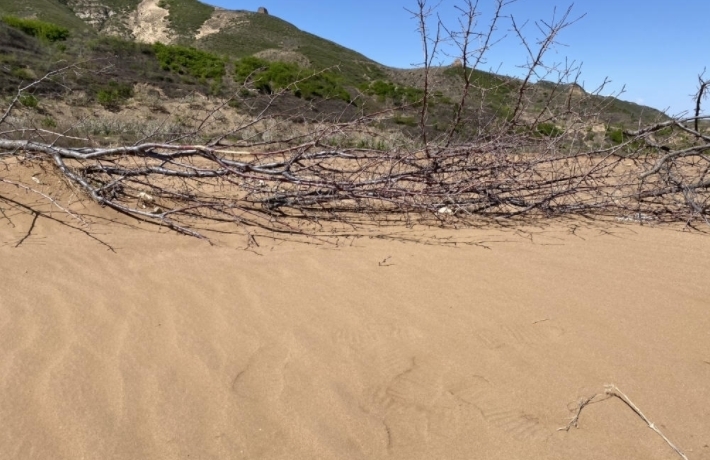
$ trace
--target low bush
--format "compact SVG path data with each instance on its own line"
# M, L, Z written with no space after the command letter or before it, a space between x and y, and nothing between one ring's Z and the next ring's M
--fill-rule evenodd
M400 125L402 125L412 127L417 126L417 121L414 117L410 116L404 116L396 115L393 119L394 123Z
M60 26L35 19L25 19L13 16L4 16L0 19L9 26L17 29L28 35L50 42L65 40L69 37L69 30Z
M12 71L12 75L23 80L31 80L36 78L32 71L26 68L17 68Z
M48 129L57 127L57 124L55 120L51 117L46 117L41 120L41 124L44 128L48 128Z
M612 142L616 144L619 144L625 141L622 128L614 129L609 128L607 131L607 135Z
M360 88L366 94L376 96L382 103L390 99L395 105L410 104L414 104L422 99L424 94L423 90L408 86L400 86L388 81L377 80L369 84L362 85Z
M96 93L96 101L105 108L109 110L118 110L123 103L128 99L133 96L133 90L132 86L124 83L110 82L107 86L100 88Z
M536 130L540 135L547 137L560 137L565 132L553 123L545 122L537 125Z
M188 75L202 80L211 79L221 79L225 73L225 59L210 53L192 48L180 46L164 45L157 42L154 46L155 55L159 62L163 70L174 72L183 75Z
M332 72L318 72L314 73L310 70L293 63L281 62L271 62L252 56L239 59L235 64L234 80L240 84L251 83L255 89L262 93L267 94L286 88L290 89L296 97L305 99L324 98L337 98L351 103L351 96L343 85L340 76Z
M33 108L33 109L38 107L39 103L38 99L33 95L31 94L24 94L19 97L19 102L24 106L29 108Z

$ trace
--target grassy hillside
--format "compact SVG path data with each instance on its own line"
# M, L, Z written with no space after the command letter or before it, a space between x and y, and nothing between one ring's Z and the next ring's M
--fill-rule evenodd
M210 18L215 8L209 5L193 0L161 0L158 4L169 11L168 22L178 37L178 42L185 44L190 44L194 42L194 38L205 21Z
M318 70L338 66L346 79L354 84L385 77L381 65L356 52L301 30L293 25L274 16L242 11L238 23L228 24L221 32L196 40L196 36L200 28L211 16L215 8L195 0L159 0L158 5L168 11L168 23L175 43L193 46L230 57L239 58L266 50L285 50L298 53L306 58L313 68ZM23 17L35 17L69 28L74 32L91 33L93 24L93 32L112 28L111 33L123 35L129 16L139 4L141 0L3 0L0 4L0 15L8 14ZM101 15L108 16L107 10L112 14L100 23ZM77 14L87 21L82 21Z
M255 98L248 106L260 108L259 97L267 98L272 91L286 88L290 92L285 103L291 113L309 105L297 101L324 100L331 114L348 110L350 114L375 112L389 106L398 109L388 122L397 129L414 134L418 131L418 102L422 95L423 70L419 69L405 70L387 68L354 51L306 32L274 16L252 12L219 10L193 0L158 0L152 7L167 14L167 21L155 22L155 26L169 26L172 45L166 46L131 42L131 17L141 0L4 0L0 5L0 17L8 15L39 18L69 30L69 38L57 44L30 37L0 21L0 86L5 94L12 93L19 84L41 75L58 62L70 63L88 59L102 69L100 74L88 70L65 77L65 88L82 88L89 103L97 103L119 111L122 99L131 98L130 88L140 83L156 86L168 97L177 97L194 92L221 97L241 96ZM524 92L527 108L521 119L544 124L544 133L554 133L574 116L593 123L630 127L667 118L658 110L619 100L589 95L579 88L541 81ZM461 130L472 132L496 119L509 118L519 94L520 80L477 70L473 75L474 86L463 109ZM455 113L462 93L463 71L460 67L444 67L431 70L428 126L432 133L445 132ZM547 106L561 114L571 101L576 109L559 119L550 119L545 110ZM195 38L208 20L214 33ZM35 91L48 94L60 94L48 83ZM304 83L293 83L324 69L331 69Z
M22 17L35 17L38 19L50 22L70 29L76 33L87 34L93 33L91 27L74 14L74 12L67 6L66 2L55 0L2 0L0 3L0 16L11 15Z
M301 30L289 23L274 16L245 12L244 18L240 18L239 24L229 26L217 34L211 35L198 41L197 46L209 50L236 57L242 57L269 49L277 49L297 52L307 58L313 68L322 69L337 66L348 81L354 84L386 77L382 66L359 53Z

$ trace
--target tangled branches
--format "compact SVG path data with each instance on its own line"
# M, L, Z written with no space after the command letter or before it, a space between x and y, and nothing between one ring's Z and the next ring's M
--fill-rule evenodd
M317 140L273 151L255 152L233 151L198 145L151 144L105 149L74 149L21 140L0 140L0 149L34 154L53 163L63 176L98 204L143 220L154 222L185 234L202 237L197 228L210 224L228 223L283 232L307 233L305 223L340 222L347 224L436 221L442 224L462 223L477 216L496 217L582 215L672 221L706 218L710 209L710 164L706 155L710 142L668 152L661 157L653 153L622 155L624 146L593 152L559 155L548 152L532 154L536 144L523 145L520 137L500 138L489 141L425 151L323 148ZM635 143L655 130L651 129L636 133Z
M669 120L634 131L620 131L618 141L602 143L593 148L583 141L603 107L593 114L574 110L573 100L581 105L586 100L574 96L576 68L545 64L543 58L561 30L567 27L569 11L548 25L547 40L538 41L540 50L532 49L531 41L522 40L531 57L525 79L488 86L472 73L496 40L494 35L506 2L498 2L494 17L482 33L474 33L477 5L468 1L461 32L438 25L435 38L424 37L425 48L424 101L418 105L421 141L384 146L361 145L347 136L369 130L375 133L378 120L393 113L382 112L268 142L248 141L226 146L225 139L269 120L280 119L266 110L239 126L226 128L202 145L184 144L185 138L206 138L202 130L228 105L226 101L210 112L188 136L176 135L169 141L151 142L151 135L134 144L110 148L73 146L82 139L37 128L0 131L0 161L8 169L19 158L52 164L61 177L96 203L132 217L164 226L184 234L204 238L206 230L237 226L248 232L253 228L277 232L308 234L335 228L325 222L353 228L363 224L420 223L459 226L481 217L503 218L578 215L640 221L690 222L707 219L710 212L710 137L699 130L700 105L707 83L701 79L695 118ZM446 35L461 54L464 78L461 99L441 137L428 136L427 98L431 90L428 80L434 53ZM472 92L499 97L504 86L515 86L513 104L505 117L465 141L454 136L469 123L463 111ZM545 75L558 74L545 107L534 106L530 93L530 77L542 69ZM419 3L420 28L425 35L430 11L423 0ZM21 93L36 84L21 88L0 120L0 126L7 123ZM471 45L471 37L485 44L478 48ZM554 105L557 92L567 102ZM523 39L522 29L513 23L517 36ZM56 71L37 81L36 85L56 75ZM550 132L540 131L543 121Z

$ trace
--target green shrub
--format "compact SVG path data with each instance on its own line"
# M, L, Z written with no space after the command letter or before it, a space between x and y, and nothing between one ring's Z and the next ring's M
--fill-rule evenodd
M234 80L240 83L243 83L249 79L255 73L260 70L266 70L269 66L269 62L254 56L248 56L238 60L235 64L235 71Z
M371 95L376 96L380 102L384 102L390 100L396 105L401 105L405 103L409 104L413 104L421 100L424 94L423 90L408 86L400 86L388 81L377 80L369 84L362 85L360 88L364 93Z
M55 120L51 117L45 117L45 118L41 120L41 125L45 128L56 128L57 124Z
M155 55L154 45L129 41L118 37L108 36L101 36L93 40L86 42L86 45L92 50L102 53L111 53L120 56L132 56L140 54L151 56Z
M221 80L219 81L215 81L210 85L209 90L209 94L213 96L218 96L223 93L222 92L223 88Z
M65 28L49 23L33 19L25 19L12 16L4 16L0 19L9 26L20 30L26 34L46 41L53 42L62 40L66 40L69 36L69 30Z
M32 72L28 69L24 68L17 68L12 71L12 75L23 80L31 80L35 78L35 77Z
M619 144L625 141L623 131L620 127L616 129L609 129L607 130L607 134L609 138L613 143L618 144Z
M544 122L546 123L541 123L537 125L536 129L537 133L547 137L558 137L565 132L554 124L555 123Z
M207 52L188 47L164 45L158 42L154 46L155 55L163 70L174 72L183 75L188 75L200 79L221 79L225 73L225 59Z
M241 88L238 93L241 98L247 98L252 97L255 95L249 89L245 88Z
M39 103L38 99L33 95L31 94L24 94L19 97L19 102L24 106L30 108L37 108Z
M403 116L397 115L392 119L394 120L395 124L407 126L412 127L417 126L417 122L415 118L411 116Z
M281 62L270 62L253 56L249 56L236 61L234 78L237 83L242 84L249 82L261 93L268 94L286 88L290 88L295 96L303 99L324 98L338 98L347 102L351 102L351 96L343 85L340 76L332 72L326 72L314 73L293 63Z
M351 102L351 97L348 91L343 87L339 77L331 72L326 72L317 74L298 82L294 94L298 97L306 99L321 98L335 98L340 99L346 102Z
M118 110L123 102L133 96L133 89L131 85L111 81L106 87L104 87L99 89L96 93L96 101L105 108L109 110Z

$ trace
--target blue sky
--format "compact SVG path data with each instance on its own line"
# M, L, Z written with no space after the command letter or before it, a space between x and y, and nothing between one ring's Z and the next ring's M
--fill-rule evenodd
M619 91L625 84L626 91L620 98L665 110L674 115L693 108L692 94L696 91L698 75L706 66L710 67L710 42L709 37L710 0L678 0L671 2L656 0L579 0L574 3L571 18L584 17L561 33L558 40L563 44L549 54L549 63L562 62L567 59L582 63L581 81L586 90L593 90L607 77L612 81L603 94ZM421 43L416 31L416 23L405 9L416 8L416 0L345 0L323 1L275 0L207 0L211 4L231 9L255 10L260 6L266 7L270 13L295 25L301 29L328 39L355 50L385 65L404 68L421 63ZM511 21L507 19L500 23L498 37L506 36L488 55L488 59L482 70L496 70L507 75L520 75L521 70L516 66L525 62L525 55L519 41L509 33ZM520 24L530 20L525 30L533 37L537 36L534 21L551 20L556 5L558 15L570 6L571 2L548 0L518 0L505 10ZM455 26L457 17L454 6L464 4L459 0L441 0L438 11L445 23ZM479 0L480 22L483 26L489 22L493 0ZM444 62L451 59L441 56ZM710 79L710 68L706 76Z

